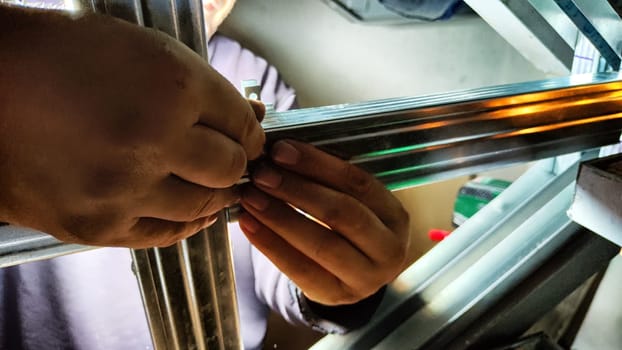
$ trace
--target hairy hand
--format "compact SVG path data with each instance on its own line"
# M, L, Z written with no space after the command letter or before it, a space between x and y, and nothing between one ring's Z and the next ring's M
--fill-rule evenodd
M310 145L294 141L278 141L271 150L272 164L264 163L252 174L253 185L246 186L243 190L241 203L246 211L239 218L240 226L252 243L297 284L309 299L325 305L352 304L369 296L396 277L405 267L410 240L408 215L398 200L374 177L353 165L325 153Z
M2 37L0 61L0 220L44 231L62 240L86 244L137 247L166 246L195 233L213 222L214 216L219 210L237 200L238 194L231 187L244 173L247 161L261 154L265 136L257 120L263 117L224 79L201 58L182 44L162 33L103 16L87 15L71 18L61 14L31 10L13 10L13 15L1 27L8 35Z

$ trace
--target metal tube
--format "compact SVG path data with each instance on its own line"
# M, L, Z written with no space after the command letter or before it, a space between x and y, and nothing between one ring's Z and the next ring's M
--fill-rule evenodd
M462 174L473 173L489 168L549 157L617 142L622 125L622 84L619 73L612 73L547 80L411 98L394 99L346 105L324 107L280 113L267 116L264 124L270 142L284 138L292 138L310 142L329 152L349 160L375 175L391 189L402 188Z
M230 259L229 236L225 232L227 220L223 211L216 224L170 248L160 248L132 251L146 308L155 348L160 349L228 349L241 348L241 341L239 335L239 319L237 311L233 269Z
M622 125L622 116L618 113L622 108L622 83L618 73L600 74L476 89L411 98L392 99L346 105L330 106L269 114L264 122L269 143L287 136L308 141L329 152L351 160L377 176L392 189L428 183L436 180L519 162L539 159L617 142ZM59 241L44 235L25 230L23 234L2 234L0 243L0 267L53 256L38 257L40 249L57 245ZM61 245L56 254L60 255L74 252L86 247ZM33 234L41 238L40 244L30 243ZM29 251L27 257L16 259L14 254ZM19 230L14 227L3 227L2 232ZM12 245L20 249L1 250Z
M622 47L622 23L618 14L607 1L571 0L553 0L566 14L574 23L587 39L589 39L602 56L615 71L619 70L622 58L619 51Z

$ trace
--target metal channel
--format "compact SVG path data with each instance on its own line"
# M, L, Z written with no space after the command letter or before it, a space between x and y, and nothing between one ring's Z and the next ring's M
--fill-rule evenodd
M341 105L286 112L267 116L264 123L269 142L284 138L293 138L309 142L342 158L347 159L375 175L391 189L402 188L509 164L554 156L617 142L622 125L622 83L617 73L577 76L528 83L508 85L412 98L392 99L348 105Z
M548 260L542 264L516 287L506 294L489 310L465 327L461 327L460 334L450 338L440 334L433 343L427 344L427 348L433 349L441 347L448 350L471 349L488 349L496 347L518 338L543 316L594 274L603 271L614 257L619 254L620 248L609 241L575 224L569 224L563 228L571 233L565 245L550 255Z
M572 232L563 228L570 222L565 213L570 203L573 188L569 186L514 232L482 257L442 290L439 294L428 299L425 305L374 347L376 349L394 349L406 347L412 349L436 348L428 345L437 341L442 333L451 340L458 330L468 324L497 302L501 296L512 290L569 238ZM447 332L448 328L455 331Z
M542 0L464 0L468 5L499 34L522 55L538 68L544 72L556 75L567 75L570 71L573 58L573 53L578 31L574 25L553 2Z
M614 70L619 70L621 61L622 45L622 23L618 14L607 1L581 0L554 0L575 24L580 31L587 37Z

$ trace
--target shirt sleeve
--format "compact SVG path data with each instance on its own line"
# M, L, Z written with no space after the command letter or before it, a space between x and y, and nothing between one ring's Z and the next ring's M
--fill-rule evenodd
M208 53L210 64L233 85L242 93L241 81L255 79L261 85L261 94L260 98L264 103L273 105L276 111L285 111L296 106L296 99L295 90L287 84L285 82L275 67L271 65L264 59L256 55L249 50L242 47L238 42L218 34L216 34L210 41L208 47Z
M363 326L370 320L380 304L384 295L384 287L371 296L351 305L333 306L326 306L307 299L299 288L285 275L265 256L253 246L251 259L255 278L255 294L259 300L281 315L290 323L305 325L323 333L330 333L343 334Z

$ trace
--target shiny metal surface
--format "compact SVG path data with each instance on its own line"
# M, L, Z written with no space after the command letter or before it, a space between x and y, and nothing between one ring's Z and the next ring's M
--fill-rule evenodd
M468 323L497 301L500 296L507 293L529 274L567 240L572 231L566 228L570 224L565 212L569 205L573 188L569 186L536 214L505 239L485 254L436 295L429 297L425 305L373 348L378 349L395 349L406 344L411 348L425 348L427 343L434 341L438 333L459 322ZM453 336L445 334L450 340Z
M8 225L6 226L0 226L0 267L16 265L27 262L42 260L67 254L94 249L92 247L75 244L65 244L48 235L30 229Z
M226 219L223 212L217 223L208 229L170 248L161 249L133 250L133 255L139 278L139 283L144 299L155 349L230 349L241 348L240 338L229 333L240 328L236 304L228 301L235 298L235 291L233 269L229 260L229 250L220 248L230 246L226 231Z
M269 141L285 138L293 138L309 142L329 152L349 160L375 175L391 189L403 188L454 176L519 162L539 159L617 142L622 125L622 83L617 73L581 76L447 93L411 98L392 99L354 104L323 107L272 114L267 116L264 123Z
M299 110L268 115L264 123L269 140L273 141L286 136L309 141L330 152L347 158L375 174L391 188L399 188L427 183L439 179L522 161L528 161L616 142L622 129L620 111L622 107L622 83L617 73L582 76L453 92L410 98L402 98ZM0 246L29 245L30 235L19 236L0 242ZM69 246L59 249L58 254L70 253L79 248ZM28 259L36 259L37 247ZM27 261L7 259L19 263ZM52 246L54 239L47 238Z
M535 66L542 71L556 75L567 75L570 71L573 58L573 54L578 32L575 26L553 2L545 0L464 0L467 4L499 34L522 55L526 58Z
M429 349L461 350L466 349L487 349L503 340L507 341L516 339L526 332L539 320L563 301L592 276L606 269L610 261L618 255L620 250L616 245L578 225L570 224L563 229L568 232L565 244L557 249L548 253L548 259L541 264L516 286L506 293L491 307L474 321L470 321L468 325L457 323L455 327L445 330L447 336L441 335L425 346ZM560 343L565 350L571 346Z
M619 70L621 61L622 43L622 23L618 14L607 1L583 0L554 0L575 24L580 31L589 39L614 70Z
M144 25L142 8L140 0L75 0L77 6L75 6L77 10L83 10L109 14L109 15L142 25Z

